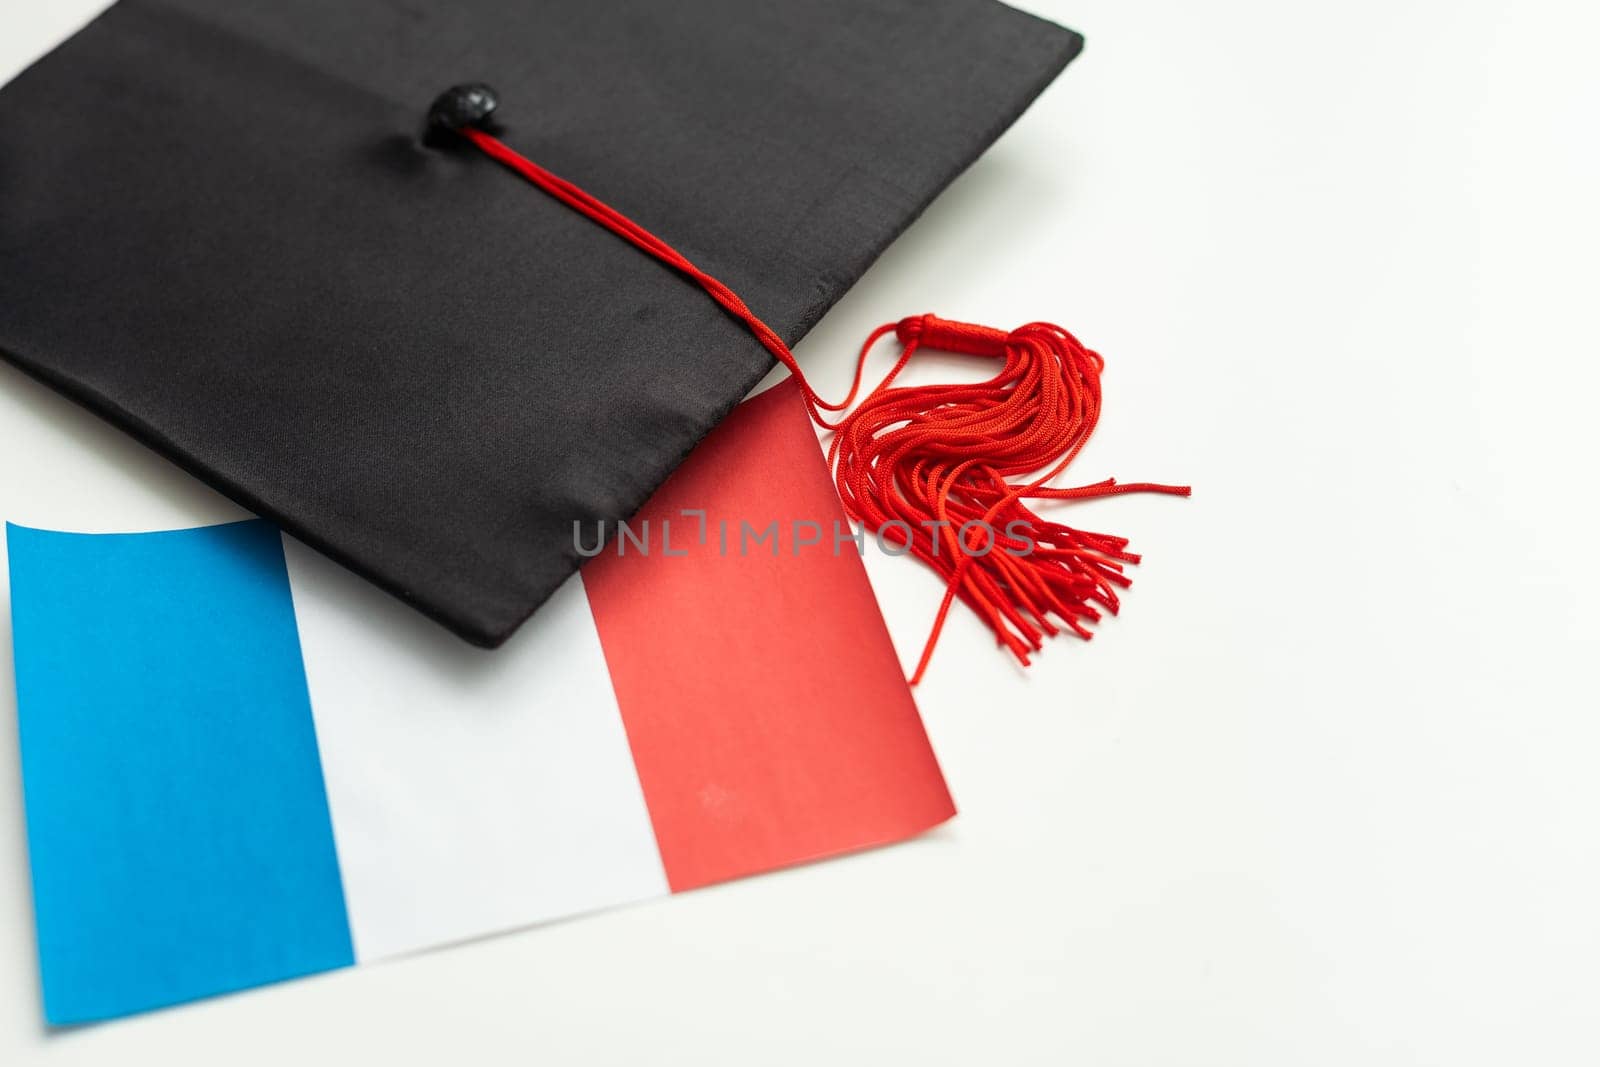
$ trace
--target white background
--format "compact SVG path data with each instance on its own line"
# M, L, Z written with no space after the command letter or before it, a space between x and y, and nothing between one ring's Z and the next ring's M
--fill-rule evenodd
M826 392L840 391L857 341L878 322L925 310L1007 327L1041 317L1063 322L1108 356L1106 416L1076 475L1193 482L1194 500L1120 498L1079 507L1080 524L1127 535L1149 556L1118 618L1090 645L1057 641L1028 673L1006 662L970 618L957 617L918 698L963 815L911 844L451 949L94 1027L47 1035L40 1021L9 683L0 711L0 1063L428 1063L1475 1064L1600 1062L1600 704L1596 692L1596 299L1600 236L1595 7L1547 2L1071 2L1026 5L1086 33L1089 48L1027 116L898 243L800 348ZM174 526L234 517L234 508L12 370L0 368L0 504L13 518L81 528ZM0 76L9 76L93 14L98 2L0 3ZM871 573L903 657L915 658L939 588L909 561L872 559Z

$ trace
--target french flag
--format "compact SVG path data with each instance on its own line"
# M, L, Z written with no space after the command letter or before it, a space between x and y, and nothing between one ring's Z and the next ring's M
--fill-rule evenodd
M471 648L260 520L190 530L84 535L8 525L5 533L29 845L46 1015L55 1024L102 1019L399 954L895 841L932 827L955 813L853 544L722 546L716 523L807 522L826 532L844 518L793 384L784 383L739 407L673 476L632 525L671 523L672 556L609 548L556 594L509 644L493 653ZM704 538L684 512L704 512L713 532Z

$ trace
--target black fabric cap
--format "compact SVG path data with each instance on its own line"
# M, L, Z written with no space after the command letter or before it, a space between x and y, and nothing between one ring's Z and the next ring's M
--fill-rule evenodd
M735 289L789 343L798 340L926 205L1006 128L1081 48L1078 35L988 0L688 0L684 2L469 0L122 1L0 92L0 352L261 514L481 645L498 645L576 568L572 523L627 519L703 435L772 367L769 355L696 287L474 152L423 137L428 106L449 85L483 81L499 92L498 129L510 145L625 212Z

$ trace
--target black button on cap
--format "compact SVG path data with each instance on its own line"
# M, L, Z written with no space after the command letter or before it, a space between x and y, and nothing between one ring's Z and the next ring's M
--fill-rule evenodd
M498 94L490 87L480 83L468 83L451 87L435 99L428 112L428 126L434 130L454 132L467 127L480 126L498 107Z

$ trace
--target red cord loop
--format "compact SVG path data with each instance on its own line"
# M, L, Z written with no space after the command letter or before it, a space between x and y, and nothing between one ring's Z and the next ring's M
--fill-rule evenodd
M843 402L827 403L812 389L789 348L732 290L625 215L535 164L478 127L457 131L481 150L551 196L694 281L763 345L795 377L812 420L833 431L828 460L846 513L887 546L908 551L942 576L947 588L911 683L921 680L954 600L961 599L1025 665L1044 639L1066 629L1086 639L1093 635L1086 624L1119 609L1117 590L1130 585L1123 566L1139 562L1125 538L1083 531L1040 517L1024 501L1072 501L1139 491L1189 496L1190 487L1106 480L1069 489L1046 485L1075 459L1095 427L1100 412L1103 359L1059 326L1035 322L1008 332L923 314L885 325L871 333L861 349L853 385ZM922 347L1004 361L993 377L977 383L890 388L913 354ZM831 423L822 413L846 410L860 391L865 362L873 345L892 332L903 346L899 359L880 383L843 419Z

